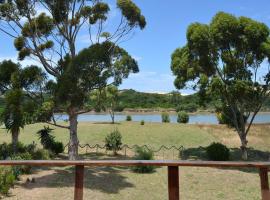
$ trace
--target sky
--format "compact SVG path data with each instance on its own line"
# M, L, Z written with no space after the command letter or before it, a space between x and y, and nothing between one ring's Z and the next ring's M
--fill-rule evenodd
M174 77L170 69L171 55L176 48L181 47L186 44L186 32L188 25L194 22L209 23L214 15L221 10L238 16L246 16L265 23L270 27L270 17L269 0L182 0L133 0L140 8L143 14L146 18L147 24L146 28L142 31L136 30L132 38L121 44L139 63L140 73L130 75L128 79L124 80L119 89L133 89L144 92L154 92L165 93L176 90L173 83ZM17 54L13 45L13 40L1 33L0 34L0 61L4 59L11 59L16 60ZM108 0L112 8L109 16L113 19L117 20L118 13L115 4L115 0ZM81 48L88 44L88 40L83 33L79 35ZM194 92L189 88L179 91L183 94L189 94ZM22 63L26 65L32 62L29 60Z

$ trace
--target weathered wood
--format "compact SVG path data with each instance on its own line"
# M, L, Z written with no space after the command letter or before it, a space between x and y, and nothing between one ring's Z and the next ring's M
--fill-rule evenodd
M83 200L83 193L84 177L84 166L82 165L77 165L75 168L75 187L74 196L74 200Z
M11 166L18 165L43 166L74 166L78 165L91 166L144 166L148 165L153 166L177 166L200 167L231 167L240 168L244 167L257 168L270 168L270 162L240 162L208 161L186 161L154 160L117 160L90 160L86 161L78 160L73 161L63 160L39 160L41 161L35 160L36 161L31 160L27 161L27 160L4 160L0 161L0 165L7 165Z
M269 182L268 179L268 168L260 168L259 171L261 186L261 192L262 200L270 200Z
M168 166L168 194L169 200L178 200L180 199L179 192L179 168L176 166Z

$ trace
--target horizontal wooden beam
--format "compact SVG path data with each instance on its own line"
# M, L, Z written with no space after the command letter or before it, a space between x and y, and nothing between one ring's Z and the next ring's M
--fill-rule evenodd
M77 165L86 166L143 166L147 165L154 166L178 166L201 167L230 167L241 168L245 167L256 168L270 168L270 162L240 162L206 161L186 161L154 160L116 160L78 160L74 161L62 160L16 160L10 161L12 160L4 160L0 162L0 166L3 165L10 166L19 165L42 166L79 166Z

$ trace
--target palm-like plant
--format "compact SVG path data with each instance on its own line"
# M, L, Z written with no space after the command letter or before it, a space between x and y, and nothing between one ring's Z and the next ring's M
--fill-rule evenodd
M48 127L43 126L45 127L37 132L37 133L39 137L39 139L44 149L50 149L50 148L54 143L54 139L55 137L51 135L51 132L55 129L52 129Z

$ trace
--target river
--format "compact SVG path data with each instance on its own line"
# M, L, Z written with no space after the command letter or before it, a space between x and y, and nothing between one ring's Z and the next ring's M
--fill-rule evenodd
M218 124L217 118L216 118L215 114L194 114L190 115L189 123L192 124ZM111 120L110 115L108 114L81 114L83 115L79 115L78 120L80 122L110 122ZM139 121L143 120L146 122L161 122L161 114L130 114L132 117L132 121ZM254 121L254 123L270 123L270 113L259 113L256 117ZM117 122L121 121L125 121L127 114L116 114L115 117L115 121ZM59 121L67 120L68 119L67 115L63 114L64 115L56 114L55 117L56 120ZM177 123L177 115L175 114L170 114L170 119L172 123Z

